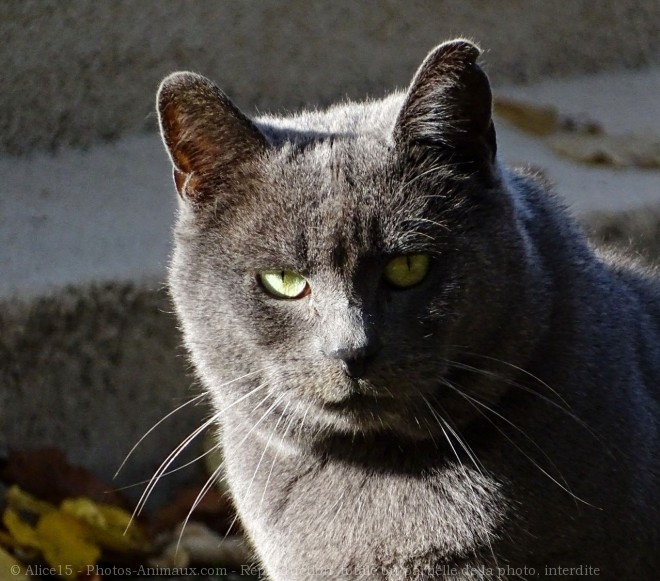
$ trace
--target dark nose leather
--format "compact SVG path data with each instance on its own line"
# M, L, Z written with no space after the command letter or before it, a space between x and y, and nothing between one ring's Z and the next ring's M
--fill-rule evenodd
M328 353L329 357L340 361L344 373L352 378L358 378L363 376L377 349L374 347L365 346L357 348L338 348Z

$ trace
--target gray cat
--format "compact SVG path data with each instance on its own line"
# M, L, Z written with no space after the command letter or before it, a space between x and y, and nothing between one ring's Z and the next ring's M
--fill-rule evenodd
M470 42L455 39L431 51L406 92L377 101L341 104L328 110L249 120L213 83L193 73L175 73L163 81L158 97L159 118L181 200L170 277L171 290L194 364L214 403L229 485L243 523L269 577L275 580L348 579L518 579L598 576L604 579L652 580L660 570L659 465L660 283L641 268L595 252L541 180L498 165L488 78L476 63L480 51Z

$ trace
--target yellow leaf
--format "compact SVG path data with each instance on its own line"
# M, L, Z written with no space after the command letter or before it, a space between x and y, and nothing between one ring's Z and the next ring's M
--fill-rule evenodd
M60 509L65 513L69 514L86 523L89 527L91 535L100 546L121 553L132 553L146 551L148 544L145 535L136 523L131 523L131 514L116 506L103 503L96 503L90 499L83 497L75 499L70 499L63 502Z
M73 499L68 499L62 502L60 506L61 510L66 513L76 517L85 522L93 527L102 528L107 526L106 519L99 509L97 504L89 498L83 497Z
M56 510L56 507L48 502L42 501L25 492L19 487L17 485L13 485L8 490L6 494L6 500L8 505L17 511L22 512L28 512L37 515L42 515L48 512Z
M30 577L24 573L25 567L20 564L14 557L3 549L0 547L0 572L8 572L12 581L29 581ZM2 573L0 573L0 578L5 579L2 575Z
M44 515L39 519L36 528L44 558L51 566L57 568L66 579L76 579L80 572L85 572L88 566L96 564L102 552L91 538L90 532L86 526L74 517L61 511L53 511Z
M13 548L19 545L11 535L7 532L0 530L0 546L7 548L9 547Z
M3 523L9 532L12 538L19 546L40 549L40 544L38 536L34 528L29 524L22 520L18 512L17 512L10 506L4 511L2 519Z
M49 565L59 571L61 576L67 579L75 579L79 574L87 571L88 566L96 564L102 553L102 548L122 553L138 553L149 549L145 533L135 525L128 527L131 515L119 507L95 502L85 497L65 500L59 508L35 498L16 487L12 487L7 494L8 506L4 512L2 519L9 533L8 540L10 545L39 550ZM36 527L23 518L26 514L36 519Z

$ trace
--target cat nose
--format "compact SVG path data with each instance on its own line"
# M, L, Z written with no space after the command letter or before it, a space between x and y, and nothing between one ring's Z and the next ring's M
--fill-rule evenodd
M350 377L355 379L361 377L365 374L368 364L373 358L378 349L376 345L368 345L354 348L338 348L333 350L328 353L328 357L339 360L343 371Z

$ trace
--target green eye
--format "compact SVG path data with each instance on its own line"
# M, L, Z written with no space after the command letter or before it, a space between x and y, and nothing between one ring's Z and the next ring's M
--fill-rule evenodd
M309 294L310 288L306 279L300 275L292 271L280 270L267 270L260 272L259 277L262 285L267 292L273 297L283 299L299 299Z
M427 275L429 268L430 260L428 254L412 254L410 255L398 256L389 261L385 267L384 274L388 282L399 288L409 288L421 282Z

